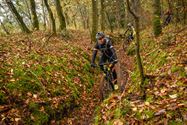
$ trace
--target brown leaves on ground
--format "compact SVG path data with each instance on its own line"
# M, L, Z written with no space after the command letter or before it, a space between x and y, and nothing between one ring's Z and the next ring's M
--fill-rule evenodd
M35 32L30 35L22 34L16 34L12 36L0 38L1 39L0 58L0 72L4 76L0 75L0 80L3 84L0 85L0 97L4 97L0 99L0 113L1 111L0 119L2 123L11 124L9 123L29 122L29 118L31 123L42 124L47 123L49 119L52 119L57 117L63 117L63 115L67 115L68 112L77 105L80 105L80 102L76 101L82 94L87 93L87 89L91 87L93 83L93 77L89 70L89 56L80 48L75 44L70 43L78 39L72 38L64 41L62 37L58 36L54 36L49 39L48 38L50 35L40 32ZM23 86L20 87L17 83L23 81L28 78L27 82L21 83L29 88L27 89ZM11 85L13 91L9 88L7 88L7 85ZM78 34L73 32L75 31L71 31L73 35ZM56 119L51 121L54 122ZM17 75L19 73L22 75ZM36 88L31 88L33 86Z
M98 120L100 124L113 124L117 122L115 121L120 121L119 124L123 123L124 124L153 124L157 125L162 124L185 124L187 121L187 75L186 69L187 65L186 61L187 59L187 38L186 36L187 30L186 30L176 35L176 41L172 41L171 40L172 44L165 43L165 38L167 34L162 34L164 35L153 40L153 36L149 36L150 32L144 33L142 37L143 41L147 40L142 47L142 52L141 52L144 64L145 73L148 80L146 84L146 89L147 99L144 101L139 98L140 96L139 91L132 88L138 84L130 82L127 87L131 89L131 94L127 92L123 98L119 101L115 101L114 97L113 95L103 103L99 112L97 116L100 116ZM151 42L156 43L151 46ZM120 112L120 116L116 110ZM118 94L114 96L120 96Z

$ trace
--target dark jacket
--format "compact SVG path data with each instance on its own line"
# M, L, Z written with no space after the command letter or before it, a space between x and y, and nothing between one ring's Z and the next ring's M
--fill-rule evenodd
M104 38L105 42L104 44L99 44L97 41L95 46L96 47L94 47L92 59L92 63L95 63L95 59L97 54L98 49L101 53L101 55L100 62L104 62L103 63L107 61L107 60L111 63L116 63L117 61L117 57L114 49L112 45L111 39L107 37Z

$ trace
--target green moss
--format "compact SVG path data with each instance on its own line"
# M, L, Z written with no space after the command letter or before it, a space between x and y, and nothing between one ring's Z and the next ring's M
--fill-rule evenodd
M154 96L152 95L147 94L146 102L150 102L150 103L154 101Z
M147 119L152 118L154 115L154 111L150 110L145 110L144 109L143 114L145 114L146 118Z
M182 67L177 66L173 65L171 68L171 72L174 73L182 70Z
M154 16L153 23L154 35L157 36L161 34L162 30L160 21L160 17L158 16Z
M181 121L178 121L172 120L168 122L168 125L183 125L185 124Z
M135 45L131 43L129 47L127 49L127 55L131 56L135 55Z
M99 125L100 117L98 114L94 119L94 125Z
M38 104L34 102L30 102L29 105L29 110L34 111L40 110L39 109L39 105Z
M178 66L172 66L171 68L171 72L174 73L178 72L180 77L186 77L187 75L185 71L184 67Z
M39 111L37 111L33 113L32 112L33 120L32 124L38 125L47 124L49 120L49 115L47 113Z
M130 102L128 100L124 99L122 103L123 105L121 109L121 115L126 116L131 110Z
M116 108L114 112L114 118L117 119L121 117L121 109L120 108Z
M30 102L28 105L29 108L23 110L29 110L29 113L26 119L22 116L24 118L25 124L47 124L49 120L49 116L56 117L56 112L66 109L70 108L72 104L74 104L73 100L80 98L82 91L83 85L89 91L92 87L95 79L93 73L90 72L90 68L89 56L79 48L71 46L67 44L62 47L63 56L45 51L37 51L37 53L34 49L29 53L22 53L22 48L19 52L18 56L11 56L15 54L10 52L10 58L8 63L6 62L2 64L2 68L0 70L0 78L3 82L0 87L4 87L9 91L11 91L16 97L21 94L20 100L26 100L29 98L28 93L36 93L38 96L37 100L45 100L46 105L45 105L43 110L41 105L33 102ZM50 99L60 96L62 97L67 94L69 95L64 101L63 99L63 104L59 104L58 106L54 108L54 104L53 106ZM0 104L5 102L6 98L4 94L0 90ZM79 84L73 82L75 77L80 77L81 81ZM21 46L17 45L17 47L25 47ZM68 91L64 91L64 89L68 89ZM10 71L13 71L13 73L10 74ZM78 85L82 83L82 86ZM55 109L60 109L58 111ZM71 66L71 69L68 67Z
M4 104L5 102L5 98L6 100L5 95L5 94L0 91L0 104Z

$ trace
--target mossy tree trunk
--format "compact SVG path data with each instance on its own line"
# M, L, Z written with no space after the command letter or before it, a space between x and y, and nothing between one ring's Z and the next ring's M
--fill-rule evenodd
M144 99L146 98L145 87L144 83L145 79L144 71L141 59L140 52L140 43L139 45L140 41L140 25L139 16L136 14L138 13L136 13L131 10L129 0L127 0L127 6L128 10L133 16L135 20L135 24L136 36L136 55L138 68L140 73L141 83L141 91L142 89Z
M96 0L92 0L92 31L91 35L92 33L91 37L92 43L94 41L95 43L96 39L95 36L98 30L98 14L97 1Z
M46 17L45 6L44 8L45 4L44 6L44 1L42 0L41 6L42 6L43 19L43 25L45 31L46 29Z
M33 26L34 29L39 30L39 23L38 18L36 12L36 5L34 0L29 0L30 3L31 15Z
M154 10L153 23L153 25L154 35L157 36L159 36L160 35L162 31L161 23L160 19L161 21L161 9L160 0L154 0L153 3L154 8L153 6Z
M49 14L50 22L52 26L52 29L53 33L57 34L56 33L56 26L55 21L51 8L49 7L48 0L44 0L44 3Z
M100 21L101 25L100 23L101 27L101 31L103 31L104 33L105 29L105 15L104 10L105 12L104 0L100 0L101 7L100 12L101 16L100 20L102 21Z
M59 26L60 31L66 31L66 23L64 15L62 9L60 0L55 0L55 4L58 17L60 24L60 28Z
M8 6L8 7L15 17L22 31L26 33L30 33L30 31L24 22L22 18L16 9L11 0L5 0Z
M29 20L32 24L32 21L30 9L29 5L28 0L24 0L24 3L27 9L26 12L27 10L26 14L27 12Z

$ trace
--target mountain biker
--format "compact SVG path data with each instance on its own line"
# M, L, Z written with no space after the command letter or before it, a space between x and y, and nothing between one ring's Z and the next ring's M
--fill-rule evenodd
M124 34L127 34L127 39L128 37L129 42L133 40L136 33L134 28L132 24L130 23L128 23L127 28L127 29Z
M164 15L166 15L167 16L164 22L163 26L167 26L171 21L172 17L172 10L168 10Z
M117 88L118 90L117 81L117 74L115 69L115 65L117 62L117 57L111 41L110 38L106 37L104 33L102 32L98 32L96 35L96 40L97 40L96 44L94 48L92 57L91 64L92 67L96 67L95 61L98 50L101 52L99 63L100 68L103 72L104 70L104 66L102 65L108 61L108 62L112 64L111 65L110 67L112 71L112 74L114 79L113 82L115 91Z

